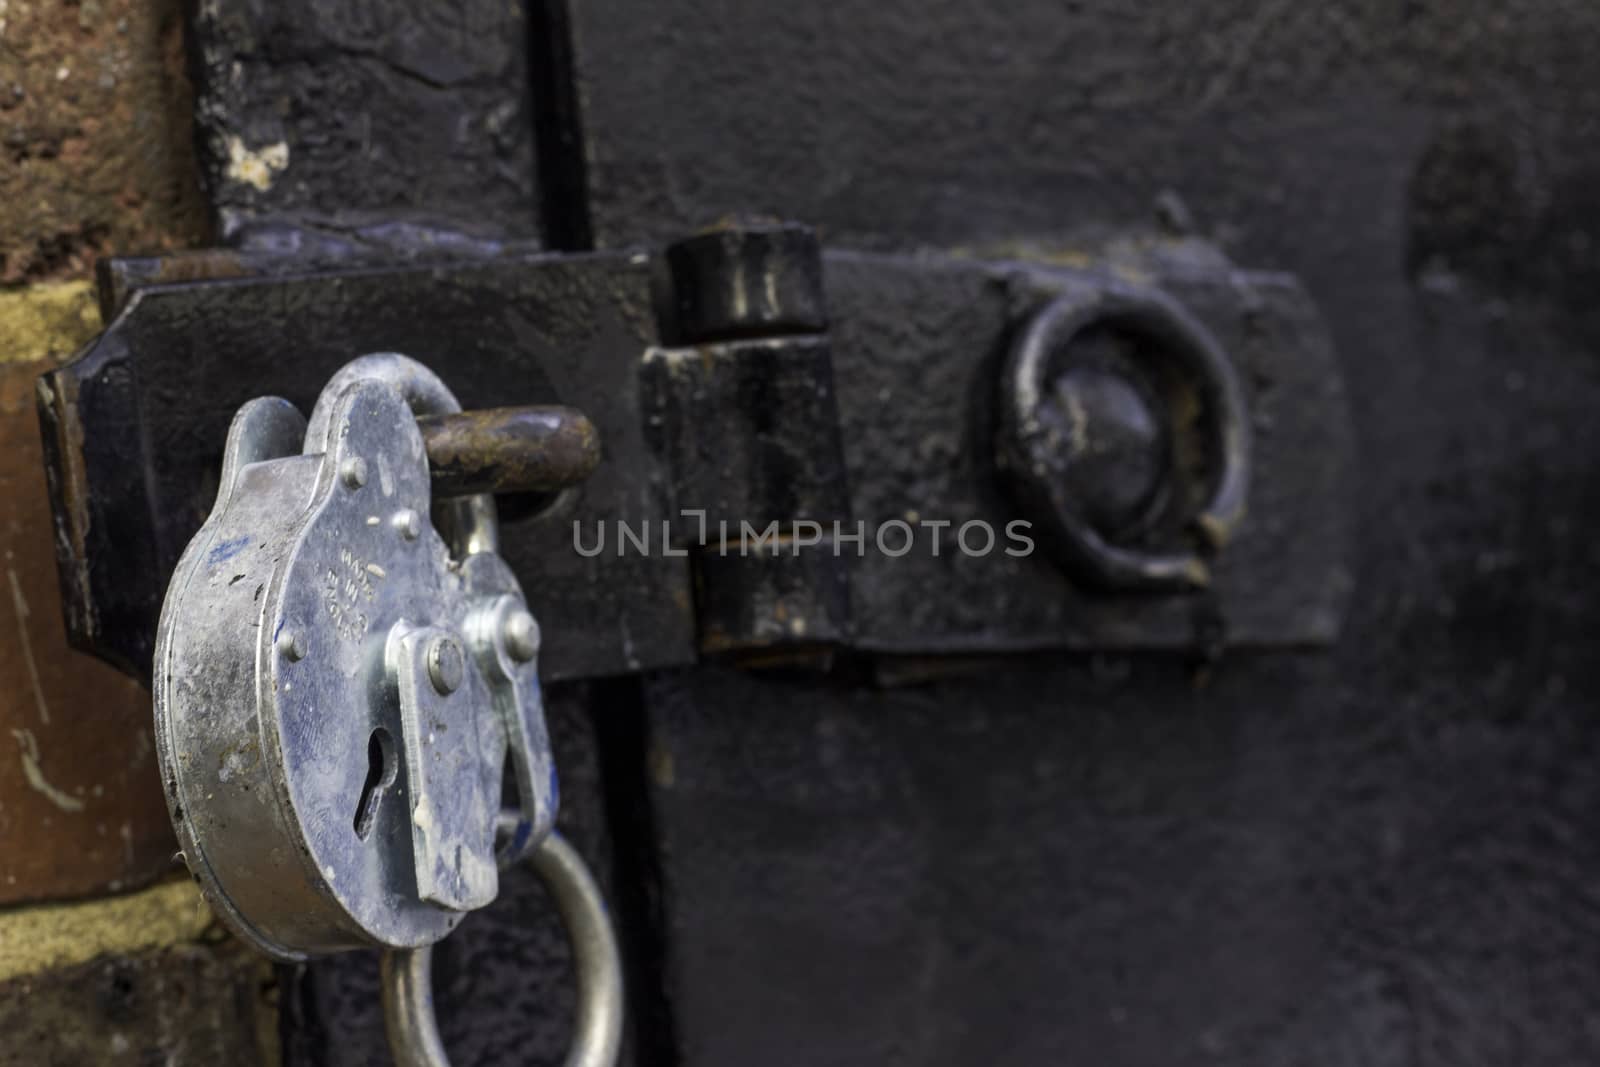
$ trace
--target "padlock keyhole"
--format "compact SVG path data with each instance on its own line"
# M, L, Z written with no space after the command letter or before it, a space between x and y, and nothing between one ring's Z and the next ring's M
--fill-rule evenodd
M353 822L354 831L360 839L365 840L370 834L380 802L396 778L398 769L392 736L387 729L378 726L370 735L368 749L369 767L358 802Z

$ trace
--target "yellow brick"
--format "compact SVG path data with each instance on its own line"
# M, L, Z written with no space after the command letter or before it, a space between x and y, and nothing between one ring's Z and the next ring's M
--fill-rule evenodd
M0 982L15 978L82 963L103 954L129 954L200 938L215 919L195 885L186 880L170 881L138 893L86 902L28 907L0 913Z
M0 363L62 361L93 337L101 325L92 285L84 280L36 285L16 290L0 290Z

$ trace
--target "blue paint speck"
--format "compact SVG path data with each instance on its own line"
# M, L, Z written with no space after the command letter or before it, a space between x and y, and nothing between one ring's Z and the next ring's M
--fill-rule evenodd
M208 556L208 563L213 565L225 562L236 556L249 544L249 539L246 535L220 543L213 547Z

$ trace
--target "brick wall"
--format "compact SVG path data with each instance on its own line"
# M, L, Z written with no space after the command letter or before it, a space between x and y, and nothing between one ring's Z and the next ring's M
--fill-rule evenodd
M274 1059L271 969L221 934L175 858L149 735L149 696L141 687L65 644L34 403L35 380L42 370L71 356L99 327L90 279L98 255L195 246L207 240L205 203L197 186L178 0L0 0L0 1035L0 1067L49 1065L266 1063Z

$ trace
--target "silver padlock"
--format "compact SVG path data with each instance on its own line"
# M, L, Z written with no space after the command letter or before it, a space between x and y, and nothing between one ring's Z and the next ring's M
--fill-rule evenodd
M215 910L239 936L275 959L291 961L362 946L423 952L497 895L499 866L533 854L551 837L558 795L536 668L540 632L514 576L499 555L492 496L443 501L435 529L428 460L416 418L460 411L454 396L429 369L403 355L381 354L354 360L327 383L308 422L288 401L264 397L242 407L230 425L217 503L179 562L162 609L153 675L157 747L169 805L186 862ZM496 841L506 754L515 772L519 809ZM582 874L577 899L604 918L603 906L580 861L539 869ZM607 994L619 999L615 946L606 923L598 952L608 953Z

